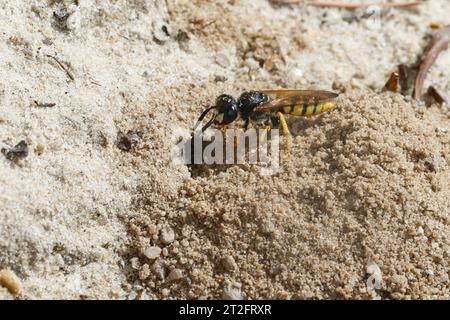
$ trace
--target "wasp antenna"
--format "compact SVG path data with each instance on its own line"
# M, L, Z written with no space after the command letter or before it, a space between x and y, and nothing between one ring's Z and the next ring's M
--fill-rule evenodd
M213 107L210 107L203 111L199 118L198 119L194 127L193 126L193 131L195 131L199 125L200 125L202 121L209 112L210 111L215 108L215 106L211 106ZM212 123L209 125L210 126Z
M215 117L213 117L202 127L201 131L203 132L208 128L214 123Z

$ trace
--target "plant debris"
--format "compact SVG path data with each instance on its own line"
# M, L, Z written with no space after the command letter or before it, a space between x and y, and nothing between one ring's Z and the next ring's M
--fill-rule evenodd
M5 156L8 160L13 161L26 158L28 155L28 144L23 140L22 140L15 146L9 149L3 148L2 147L1 151Z
M314 1L312 2L307 2L308 5L320 7L325 7L338 8L350 10L355 10L357 9L370 7L372 6L386 8L410 8L424 3L422 1L418 1L395 3L378 2L360 3L348 3L344 2L324 1ZM275 4L281 5L286 4L298 4L304 1L300 0L272 0L271 2Z
M416 77L414 87L413 97L417 100L421 100L425 97L422 96L423 85L428 71L432 65L436 60L440 53L442 51L448 47L450 40L450 26L446 26L438 31L436 33L433 37L431 43L431 47L424 57L420 66L419 71Z
M403 95L407 95L409 90L412 85L412 80L410 68L404 64L400 64L398 67L399 81L401 92Z
M428 97L428 103L426 104L431 104L433 99L435 101L440 105L444 104L449 105L449 98L441 91L435 87L433 86L429 86L426 96Z
M415 1L411 2L393 3L379 2L357 3L333 2L329 1L319 1L315 2L309 2L308 4L313 6L322 7L332 7L345 9L352 10L363 8L371 7L392 8L410 8L418 5L423 4L423 2Z
M75 78L72 73L68 68L67 66L66 66L61 62L54 56L50 55L45 55L48 57L53 59L65 72L70 79L70 80L74 81L75 79Z
M383 89L385 91L397 92L398 90L399 77L399 73L395 72L392 72L388 80Z
M56 106L56 103L39 103L39 102L35 100L34 102L37 107L46 108L50 108Z

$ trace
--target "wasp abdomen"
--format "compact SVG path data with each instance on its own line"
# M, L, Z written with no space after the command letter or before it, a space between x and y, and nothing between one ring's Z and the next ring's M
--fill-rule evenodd
M330 102L326 102L314 104L307 104L286 106L281 108L280 112L284 113L285 114L289 114L295 116L311 116L322 113L330 111L334 109L336 105L337 104L333 101L328 101Z

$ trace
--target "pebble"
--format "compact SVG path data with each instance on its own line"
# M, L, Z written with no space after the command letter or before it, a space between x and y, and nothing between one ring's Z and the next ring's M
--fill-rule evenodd
M167 297L168 295L169 297L170 291L170 290L166 288L165 288L161 290L162 295Z
M79 30L81 25L81 18L80 14L78 10L76 10L67 18L66 23L66 28L70 31L74 32Z
M444 128L436 128L435 131L437 134L439 136L444 134L447 133L448 130Z
M417 231L418 236L419 235L423 235L424 234L424 230L423 227L419 226L416 231Z
M438 172L444 170L446 166L446 162L440 155L436 154L434 154L428 163L433 171Z
M275 226L273 222L269 221L265 221L261 223L260 228L261 232L268 235L269 234L273 233L275 230Z
M234 289L226 288L223 290L222 297L225 300L243 300L243 297L240 291Z
M53 16L58 26L63 30L71 31L75 31L80 28L81 23L81 19L80 14L76 7L77 6L70 6L66 8L61 8L55 11L54 10Z
M136 300L137 296L137 293L135 291L131 291L128 296L128 300Z
M170 39L171 29L169 26L162 21L157 21L153 23L153 30L154 28L153 34L153 38L155 42L162 45Z
M238 267L233 257L232 256L228 256L222 259L222 264L225 269L226 270L230 272L234 271L239 268Z
M5 269L0 271L0 286L2 286L8 289L10 293L14 295L14 296L18 295L21 289L21 282L19 278L10 270Z
M381 271L379 267L375 262L371 261L370 260L367 264L367 268L366 270L367 274L371 274L367 282L367 286L368 285L370 289L379 289L381 285L382 281L382 275Z
M148 265L149 264L144 264L139 271L139 278L142 280L144 280L148 278L150 274L150 269Z
M251 70L258 70L260 67L260 65L258 61L251 57L250 57L246 59L244 63L245 63L245 67L246 66Z
M216 63L225 68L229 66L230 64L230 60L226 54L223 52L221 52L217 54L215 59Z
M13 147L8 149L4 148L1 149L1 151L5 156L8 160L13 161L26 158L28 155L28 144L23 140Z
M424 273L429 276L434 276L434 271L431 269L426 269L425 268Z
M130 259L131 267L136 270L140 269L140 265L139 260L137 257L133 257L135 258Z
M214 80L216 82L226 82L228 80L227 77L226 77L222 75L215 75Z
M449 277L447 272L443 271L440 276L440 281L444 283L448 282L449 281Z
M39 143L39 145L38 143L34 149L35 153L38 153L36 154L40 155L44 152L45 148L45 146L44 145Z
M175 233L172 229L168 228L166 228L161 231L161 242L165 244L169 244L173 242L175 239Z
M174 281L184 278L182 270L178 269L174 269L172 270L171 270L167 278L169 282L170 281Z
M160 261L155 261L151 267L152 272L160 279L163 280L165 277L165 271L163 265Z
M162 249L156 246L153 246L145 248L143 254L149 259L155 259L159 257L161 253Z

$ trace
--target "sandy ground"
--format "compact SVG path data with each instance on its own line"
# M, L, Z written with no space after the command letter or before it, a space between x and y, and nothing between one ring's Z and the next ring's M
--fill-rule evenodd
M27 158L14 162L0 154L0 269L11 269L22 284L18 299L118 299L241 298L245 299L364 298L374 299L449 298L449 215L450 211L449 114L448 106L426 106L399 94L380 92L388 76L400 63L413 64L419 59L432 34L431 24L449 25L450 2L443 0L430 0L416 9L383 11L378 22L364 17L362 12L315 8L306 5L274 6L267 1L115 0L6 1L0 2L0 148L10 148L24 139L30 147ZM292 135L290 149L282 151L280 172L271 176L262 176L256 165L204 166L194 169L170 161L174 129L190 129L203 108L223 92L237 95L245 90L277 87L334 90L341 93L336 111L309 119L289 119ZM441 54L429 73L426 82L450 93L450 49ZM12 299L6 279L0 279L0 299ZM366 280L377 280L380 285L371 290Z

